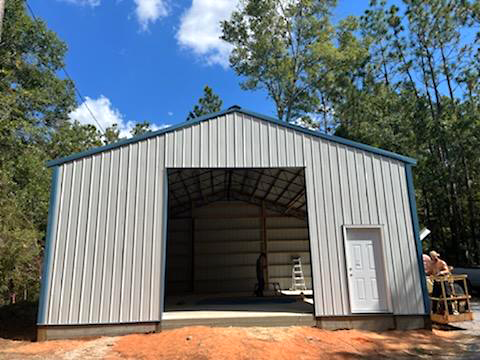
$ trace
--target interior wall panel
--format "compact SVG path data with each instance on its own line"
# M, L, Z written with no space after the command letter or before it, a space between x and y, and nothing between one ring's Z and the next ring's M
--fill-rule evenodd
M168 226L167 260L166 277L166 295L172 295L185 294L192 290L192 266L193 262L192 241L192 221L189 217L184 219L169 219Z
M183 250L176 231L170 230L173 237L168 240L171 247L182 253L183 259L192 261L189 250L194 249L194 292L199 293L241 293L252 294L256 281L256 261L262 250L262 229L261 210L259 206L247 204L242 202L219 202L211 205L195 209L193 213L194 235L194 244L187 240L187 247ZM289 289L291 285L292 257L300 256L304 265L307 287L311 288L310 256L309 247L308 228L305 221L290 217L285 217L269 211L266 218L267 251L269 267L269 281L279 283L281 289ZM171 257L169 268L175 267L175 261ZM174 224L185 220L173 219L169 221ZM190 267L184 260L180 260L183 265ZM182 232L189 228L184 225ZM188 274L183 278L188 281ZM188 236L193 235L188 231Z

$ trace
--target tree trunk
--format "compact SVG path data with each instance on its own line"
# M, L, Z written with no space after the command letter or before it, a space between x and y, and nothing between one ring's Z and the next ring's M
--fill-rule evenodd
M470 243L470 249L472 249L474 253L473 255L474 261L478 261L478 251L476 242L477 237L476 230L477 226L475 213L475 201L470 182L469 172L466 160L464 155L462 153L462 163L464 170L464 177L465 185L467 192L467 199L469 215L470 229L470 234L471 238Z
M426 191L424 186L422 186L421 189L423 202L425 210L424 211L425 216L424 217L424 223L427 228L432 229L431 211L430 208L428 196L428 192ZM433 250L434 244L433 237L430 237L430 248L432 248Z
M433 103L430 92L429 91L429 86L426 72L424 58L420 56L422 73L422 77L424 84L425 90L427 97L431 114L432 116L432 121L436 121L436 116Z
M382 60L382 66L383 68L385 85L386 85L389 90L390 88L390 83L388 75L388 71L387 68L384 54L385 50L383 46L381 50Z
M448 64L447 63L443 45L441 45L440 48L444 73L445 77L447 81L447 85L451 101L452 101L452 105L454 105L455 100L451 82L451 77L450 72L448 68Z

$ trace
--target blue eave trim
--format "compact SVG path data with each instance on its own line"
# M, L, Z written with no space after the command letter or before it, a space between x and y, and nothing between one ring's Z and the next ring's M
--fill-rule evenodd
M422 245L419 234L420 229L419 228L418 214L417 210L415 193L413 179L412 169L412 165L407 164L405 167L407 184L410 208L415 241L416 245L418 266L419 266L420 280L422 289L424 305L425 314L430 314L430 300L427 287L426 280L426 275L423 262L423 250Z
M45 324L48 300L48 290L50 286L50 276L52 257L52 244L56 226L56 212L58 205L58 200L59 198L58 193L60 182L60 171L58 166L53 168L51 186L48 215L47 231L45 241L44 257L42 269L41 286L39 301L39 306L37 320L38 324Z
M206 115L163 129L127 139L119 141L115 143L95 148L86 151L73 154L69 156L53 160L47 162L48 167L56 166L61 164L81 158L117 148L122 146L140 141L191 126L200 122L205 121L220 116L236 112L251 116L313 136L363 150L369 152L401 161L407 164L416 165L416 160L412 158L364 144L336 136L321 133L288 123L279 120L268 116L241 108L235 107L226 110Z

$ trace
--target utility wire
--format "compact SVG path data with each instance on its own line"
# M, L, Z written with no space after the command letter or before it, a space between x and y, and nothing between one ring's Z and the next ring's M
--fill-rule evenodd
M104 135L106 135L105 131L96 118L82 94L69 74L66 69L64 65L63 64L62 69L67 79L71 81L78 96L82 102L82 103L86 108L93 119L103 134ZM27 6L31 15L35 22L38 22L38 20L27 0L24 1Z

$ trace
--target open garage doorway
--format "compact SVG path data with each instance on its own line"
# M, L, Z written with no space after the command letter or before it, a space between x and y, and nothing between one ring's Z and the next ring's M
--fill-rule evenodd
M276 320L280 325L307 324L313 320L313 301L310 248L307 214L305 178L305 168L239 168L214 169L198 168L194 169L168 169L168 218L165 302L162 324L173 327L194 324L266 324ZM256 296L255 292L258 288L257 273L257 261L261 253L266 253L264 273L265 281L264 296Z

